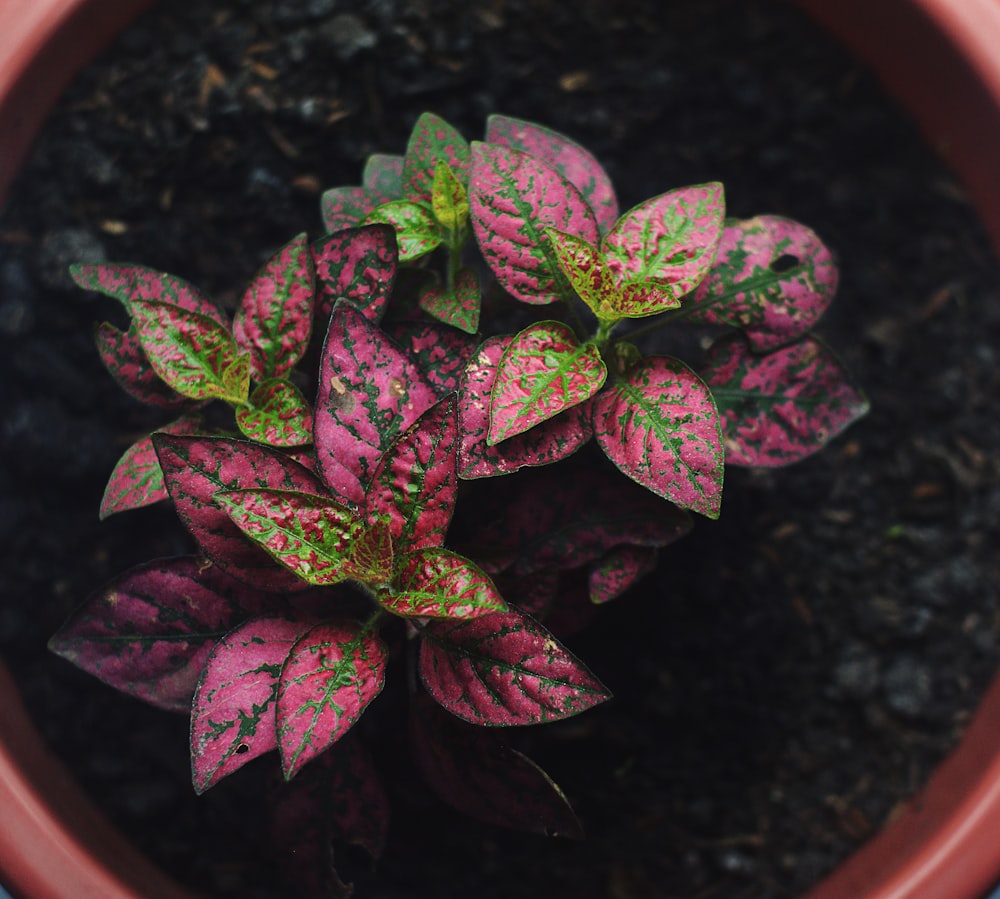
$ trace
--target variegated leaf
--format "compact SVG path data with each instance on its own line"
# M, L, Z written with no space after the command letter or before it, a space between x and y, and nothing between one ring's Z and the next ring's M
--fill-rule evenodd
M439 160L434 171L432 186L431 204L436 220L449 236L448 245L457 248L461 247L461 237L468 223L469 215L468 193L462 181L448 163L443 160Z
M241 432L249 438L276 447L296 447L308 444L312 441L313 417L311 408L296 386L290 381L283 378L274 378L265 381L257 386L249 397L249 405L238 408L235 417Z
M582 838L583 831L563 792L534 762L507 745L496 731L474 726L458 720L420 692L415 696L410 718L414 757L425 779L439 797L457 810L474 818L504 827L552 836Z
M272 614L253 618L237 626L219 641L208 656L192 702L190 740L192 775L195 792L200 794L253 759L277 748L275 709L279 677L286 658L297 640L312 627L315 623Z
M399 155L381 154L373 154L367 158L363 171L362 185L368 190L380 196L385 201L402 197L403 193L403 171L404 157Z
M657 552L655 548L631 545L623 545L615 548L597 562L589 571L589 596L592 603L602 604L617 598L637 582L655 569L657 560Z
M359 186L345 186L326 190L321 197L321 214L327 231L333 233L360 225L374 209L393 198L388 198L373 190Z
M545 232L553 248L558 265L576 293L598 318L605 321L618 319L613 306L617 287L597 246L581 238L554 228L547 228Z
M470 209L474 232L485 260L503 288L516 298L526 303L545 304L572 297L572 288L559 266L555 251L545 233L545 228L555 228L594 243L599 236L594 214L578 189L557 171L534 157L502 145L474 143L470 193Z
M478 332L481 307L481 289L475 272L470 269L461 269L456 277L454 287L450 290L434 280L421 294L419 304L422 309L435 319L471 335Z
M868 411L868 402L834 354L816 338L808 338L763 355L753 353L746 339L736 335L714 344L707 360L704 375L722 414L725 436L726 461L736 465L775 467L796 462L816 452Z
M315 418L314 441L321 471L329 487L349 502L361 504L378 460L397 437L437 400L435 392L412 359L353 308L345 304L337 307L332 316L321 362Z
M390 338L397 342L416 363L420 371L439 397L443 397L459 388L464 367L476 350L476 342L473 338L450 327L423 321L406 321L386 324L386 332Z
M311 247L316 272L317 288L315 320L325 330L335 303L342 300L357 308L369 321L377 324L383 316L395 281L398 259L398 251L394 229L388 225L368 225L335 232L313 243Z
M307 763L329 748L354 725L368 705L382 691L388 654L386 646L377 635L352 622L335 622L316 625L296 643L288 657L280 677L277 702L277 729L282 768L286 779L290 779Z
M191 555L148 562L121 574L87 600L49 641L50 650L115 688L168 711L187 712L203 665L214 644L238 621L266 609L275 600L225 575L210 563Z
M316 279L312 254L305 234L300 234L276 252L260 270L245 292L233 321L233 334L239 348L250 356L251 375L258 382L287 374L305 354L311 334Z
M241 531L262 547L277 561L307 583L319 586L334 584L358 575L352 563L350 552L352 544L365 528L364 523L356 513L325 496L294 491L267 489L242 489L218 492L213 498Z
M499 364L491 395L488 445L495 445L507 438L524 432L595 395L603 385L607 375L607 369L595 344L579 344L572 330L566 325L553 320L533 324L515 336L505 350Z
M837 267L830 252L812 230L787 218L767 215L729 224L724 228L715 263L692 296L689 320L729 324L744 330L754 351L763 352L774 349L802 336L816 324L832 300L838 285Z
M378 596L383 607L394 614L405 617L447 619L469 619L493 612L506 611L507 606L491 579L469 559L439 547L430 547L409 552L400 562L393 584L393 592Z
M147 358L159 377L178 393L197 400L218 398L235 404L245 401L249 391L249 357L239 354L236 343L228 329L205 316L165 303L141 301L133 301L131 305L133 314L139 326L138 335Z
M670 191L645 201L624 214L602 241L601 248L618 283L654 280L670 285L676 298L691 291L703 278L713 263L723 227L724 201L722 184L710 183Z
M470 163L470 145L453 126L432 113L423 113L417 121L410 136L403 164L402 175L403 193L409 199L431 202L435 172L439 162L444 162L452 169L460 183L468 183Z
M429 203L403 199L389 202L375 208L365 219L365 224L385 224L393 227L398 245L398 257L400 262L411 262L420 258L431 252L442 243L443 235Z
M151 437L147 436L133 443L119 460L112 472L102 499L99 515L101 520L117 512L143 507L165 499L168 495ZM202 420L196 415L187 415L159 429L162 434L188 435L198 433Z
M618 216L618 205L611 179L593 155L587 150L566 136L546 127L530 122L502 115L491 115L487 121L486 142L505 145L541 159L578 188L593 211L600 230L604 233L613 226Z
M631 370L627 377L603 392L594 403L594 430L598 442L608 457L626 476L684 509L689 509L715 519L719 514L725 461L719 415L709 389L684 363L669 357L650 357Z
M486 340L466 367L459 394L459 476L466 479L489 477L512 473L526 466L544 466L572 455L592 437L589 402L575 405L553 418L540 423L529 431L508 438L494 447L487 442L490 402L500 360L513 338L505 335Z
M107 321L99 325L95 333L99 355L104 365L124 391L138 401L160 408L172 410L191 405L193 401L175 391L161 379L151 365L139 340L137 324L133 321L128 332L123 332Z
M442 545L453 513L458 483L457 472L457 438L456 401L453 395L438 402L428 410L395 441L379 460L365 496L365 514L367 521L387 516L393 541L398 546L410 549Z
M319 494L327 492L323 483L307 469L279 451L249 442L224 438L185 437L156 434L153 439L167 488L179 516L206 555L225 571L262 589L278 591L296 590L302 587L302 581L273 560L264 549L247 539L222 508L213 500L216 494L223 491L265 487Z

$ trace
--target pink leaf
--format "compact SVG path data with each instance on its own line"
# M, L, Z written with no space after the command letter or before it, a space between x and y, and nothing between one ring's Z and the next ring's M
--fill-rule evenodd
M308 444L312 442L313 418L312 411L299 390L291 381L281 378L265 380L255 388L249 398L249 406L239 407L236 413L236 421L242 433L249 438L276 447L296 447Z
M467 182L470 168L470 153L469 144L453 126L431 113L424 113L418 119L410 136L403 164L402 175L403 192L408 199L430 201L435 171L438 161L444 161L452 168L462 182Z
M724 203L722 184L710 183L667 192L642 203L623 215L603 240L601 247L619 283L654 280L670 284L675 296L681 296L692 290L706 274L713 262L723 227Z
M296 641L312 627L311 623L272 615L253 618L241 624L224 636L214 647L207 659L192 702L190 738L193 782L196 793L201 794L225 777L255 758L277 748L275 725L275 706L279 676L285 660Z
M419 661L420 677L431 696L453 714L473 724L500 726L535 724L572 716L610 698L610 694L585 666L563 647L543 627L521 613L509 610L460 621L432 621L424 628Z
M278 591L301 589L302 583L296 576L279 565L259 546L248 540L213 498L221 491L264 487L322 494L326 492L323 484L308 470L280 452L252 443L224 438L182 437L155 435L153 439L167 488L179 516L206 555L225 571L262 589Z
M368 705L383 689L388 651L377 635L352 622L317 624L298 641L287 658L279 683L277 706L277 728L282 767L286 779L290 779L308 762L326 750L352 727Z
M123 332L108 322L104 322L97 329L95 334L98 351L103 364L126 393L143 403L165 409L175 409L192 404L192 400L176 392L157 375L142 348L136 323L132 323L128 332Z
M99 512L101 520L115 513L149 505L167 498L168 495L151 437L147 436L130 446L116 464L104 492ZM198 432L201 422L200 416L188 415L158 430L163 434L188 435Z
M505 439L522 433L595 395L603 385L608 372L595 343L578 344L574 332L566 325L551 320L533 324L519 333L507 346L499 363L490 401L490 425L486 443L493 446Z
M421 294L419 302L421 308L435 319L469 334L478 332L481 306L481 290L475 272L470 269L462 269L457 276L454 289L448 290L438 282L434 282Z
M590 152L566 136L546 127L526 121L501 115L491 115L487 122L486 143L502 144L527 153L547 163L578 188L593 211L600 230L604 233L613 226L618 216L618 205L611 179Z
M117 577L85 602L50 640L49 649L116 689L169 711L187 711L200 673L212 646L239 620L264 609L275 600L245 586L206 562L193 556L158 560L138 566Z
M325 329L336 302L342 299L356 308L370 321L377 323L381 320L395 280L398 258L398 251L394 230L388 225L367 225L330 234L314 243L311 248L316 271L317 287L315 319Z
M657 560L657 552L655 548L630 545L624 545L612 550L592 567L589 573L589 596L592 603L603 604L619 597L637 582L655 569Z
M333 313L322 357L315 415L314 440L321 471L326 481L335 492L349 502L360 504L364 501L364 493L378 460L396 438L438 399L434 390L410 358L352 307L342 304Z
M572 455L592 436L588 403L574 405L554 418L540 423L527 432L506 438L502 443L492 446L487 443L490 402L500 360L513 338L501 336L491 338L484 342L466 368L459 393L459 474L467 479L488 477L511 473L528 466L543 466Z
M451 396L434 405L391 445L378 462L365 498L365 513L368 520L387 515L393 540L398 545L411 549L442 545L453 513L457 488L457 430L455 397Z
M360 186L347 186L326 190L321 196L321 214L327 231L333 233L360 225L369 213L389 199L396 199L382 196L379 192Z
M448 714L423 693L417 693L411 713L411 734L414 756L424 778L441 799L459 811L474 818L504 827L552 836L582 838L583 831L565 796L556 784L536 764L501 740L497 732L465 723Z
M714 519L719 515L724 467L724 456L720 419L711 393L702 381L679 360L665 357L649 357L641 364L631 369L626 378L601 394L594 403L594 430L599 445L620 470L638 483L682 508L693 510Z
M470 210L474 231L484 258L503 288L519 300L533 304L545 304L572 297L572 290L558 263L554 250L545 232L546 227L559 229L594 243L598 237L597 224L593 213L581 193L557 171L534 157L502 145L474 143L470 193Z
M393 593L378 597L382 605L392 613L403 617L467 619L499 611L506 611L506 604L490 578L470 560L442 548L432 547L408 553L401 561L395 579Z
M836 357L817 339L807 338L767 354L759 355L752 352L746 340L737 335L714 344L706 363L705 378L715 397L723 420L727 462L738 465L776 467L799 461L820 449L868 411L868 402Z
M714 265L693 295L690 320L729 324L743 328L755 352L772 350L801 336L815 325L832 300L838 286L838 272L831 254L813 230L781 216L767 215L734 223L724 229Z
M304 355L311 334L315 283L313 260L305 234L301 234L276 252L260 270L245 292L233 321L233 334L240 349L250 355L251 374L255 380L262 381L288 373Z
M433 387L438 396L442 397L458 388L466 362L476 350L476 341L469 336L458 331L453 328L421 321L415 322L406 321L386 324L386 333L403 348L416 363L429 384Z

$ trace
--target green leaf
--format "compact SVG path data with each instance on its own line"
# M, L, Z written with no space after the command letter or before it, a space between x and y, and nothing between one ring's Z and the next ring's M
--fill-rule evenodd
M442 243L442 234L429 203L406 200L399 200L386 203L378 207L369 214L365 220L365 224L381 223L390 225L395 229L399 250L399 262L407 262L415 260L431 252Z
M596 346L590 343L579 345L570 327L559 322L543 321L530 326L518 334L504 352L493 388L490 406L490 428L487 443L492 446L509 437L526 431L561 412L588 399L599 391L606 379L607 369Z
M249 399L250 405L237 410L236 421L241 432L248 438L277 447L296 447L311 443L313 420L311 408L299 390L290 380L275 378L263 382L255 388Z
M618 319L614 309L614 296L617 291L614 280L598 247L578 236L553 228L546 228L545 232L550 241L560 268L566 276L576 293L598 318L605 321Z
M432 207L437 221L451 236L450 244L454 246L460 242L458 239L469 221L469 203L467 191L451 167L445 161L441 160L437 163L434 175L432 193Z
M434 281L421 293L419 301L420 308L439 321L456 328L468 334L474 334L478 332L481 308L481 289L475 272L471 269L461 269L456 278L454 288L449 290L441 286L438 281Z
M394 582L394 592L379 596L379 601L389 612L404 617L467 619L498 611L506 611L506 604L489 576L469 559L439 547L430 547L409 553L401 560Z

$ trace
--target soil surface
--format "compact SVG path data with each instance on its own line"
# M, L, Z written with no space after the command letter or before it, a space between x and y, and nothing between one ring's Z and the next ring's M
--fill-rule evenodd
M515 834L460 818L414 782L389 736L381 750L395 809L389 846L374 870L341 853L361 896L499 899L527 895L622 899L797 896L878 828L921 784L958 737L1000 658L1000 584L994 547L1000 528L1000 421L994 412L1000 368L1000 279L985 236L960 188L869 74L794 11L776 3L723 0L666 4L658 0L521 0L406 2L402 0L216 0L156 10L127 31L104 59L81 75L53 115L0 220L0 530L6 561L0 572L0 644L47 739L119 825L176 878L210 897L294 896L267 862L266 812L255 804L273 764L267 759L196 799L189 784L186 721L120 696L46 653L45 642L73 607L114 574L148 558L190 551L189 540L165 507L97 520L105 478L127 444L163 421L118 392L93 349L92 325L120 314L114 303L70 288L66 264L103 258L141 262L186 277L230 307L266 255L298 231L320 234L319 193L325 187L357 183L367 153L401 151L416 115L432 109L474 138L493 110L546 123L592 148L616 180L623 208L672 187L721 179L732 216L779 213L811 224L835 251L842 265L841 293L819 329L869 392L873 412L824 453L785 471L729 471L722 517L664 553L659 571L569 644L615 692L616 700L573 720L522 734L525 749L564 787L588 831L582 844Z

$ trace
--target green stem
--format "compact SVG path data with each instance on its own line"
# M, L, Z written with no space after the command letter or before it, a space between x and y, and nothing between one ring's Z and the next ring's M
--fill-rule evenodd
M594 341L599 349L603 351L609 341L614 330L620 322L620 320L599 320L598 329L594 336Z

